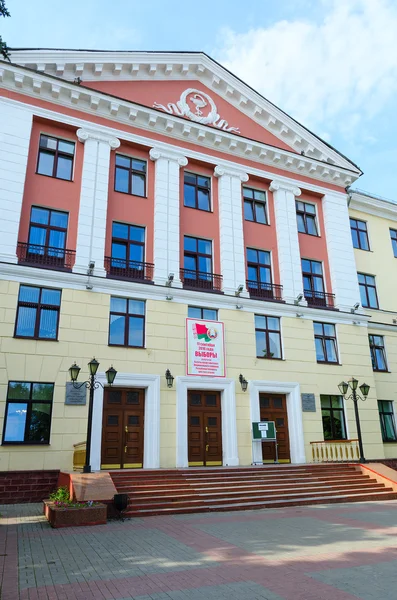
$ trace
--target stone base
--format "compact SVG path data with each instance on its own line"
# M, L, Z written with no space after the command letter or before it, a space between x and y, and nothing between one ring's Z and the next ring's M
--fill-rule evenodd
M43 512L52 527L57 528L83 526L107 524L107 506L104 504L98 504L92 507L76 508L59 508L54 506L54 503L48 500L43 500Z

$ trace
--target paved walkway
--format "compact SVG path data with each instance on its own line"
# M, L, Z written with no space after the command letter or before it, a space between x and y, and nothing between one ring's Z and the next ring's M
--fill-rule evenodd
M52 530L41 515L41 504L0 507L0 573L2 577L1 600L219 600L397 600L397 501L241 512L167 517L151 517L107 524L102 526Z

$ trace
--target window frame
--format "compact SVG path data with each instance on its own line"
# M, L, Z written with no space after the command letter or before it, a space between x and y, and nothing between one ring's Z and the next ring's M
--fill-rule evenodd
M203 273L207 275L213 275L213 241L208 239L203 238L199 238L191 235L184 235L184 255L183 253L184 261L184 265L183 270L188 271L195 272L196 274ZM211 271L202 271L198 268L199 264L199 257L210 258L211 262ZM211 244L211 254L208 254L198 251L198 243L200 240ZM196 246L197 250L195 252L190 250L185 250L185 239L188 238L196 240ZM196 268L194 269L190 269L185 266L185 257L195 258ZM196 278L200 279L198 276Z
M272 256L271 251L267 250L254 248L250 247L246 247L247 274L247 280L254 282L258 284L266 284L270 286L270 290L273 284L272 269ZM259 252L263 252L268 255L269 259L269 264L259 262ZM248 259L248 251L252 251L257 253L257 262L254 262ZM261 276L261 269L263 268L268 272L269 276L269 281L262 281ZM249 267L256 269L256 279L252 280L249 276Z
M315 344L316 358L317 363L322 364L327 364L336 365L340 364L339 357L337 337L335 324L331 323L327 323L315 321L313 323ZM332 341L334 347L336 359L336 361L328 360L328 355L326 341ZM321 340L322 349L325 360L319 360L317 355L316 344L316 340ZM328 326L333 327L334 332L334 336L326 335L325 333L324 326ZM319 324L322 328L322 335L316 334L314 326Z
M362 302L361 292L361 288L365 289L365 295L367 300L367 304L362 303L363 308L379 309L379 301L377 293L376 282L376 278L374 275L370 275L365 273L357 272L359 286L360 294L360 298ZM368 303L369 299L368 288L373 288L375 293L376 302L376 306L372 306ZM374 281L374 285L367 283L367 277L371 277ZM364 283L360 282L359 277L360 275L366 279Z
M371 359L372 367L374 372L389 372L386 353L384 339L384 335L372 334L368 334ZM383 359L385 365L385 369L378 368L378 364L377 351L381 351ZM382 345L376 344L375 345L374 341L375 336L382 339Z
M76 151L77 148L75 140L65 138L57 137L53 135L40 132L39 137L37 158L35 175L36 174L43 176L48 177L59 179L63 181L68 181L72 182L74 179L74 174ZM59 156L64 156L68 158L72 157L72 163L70 179L61 178L56 175L58 164L58 160ZM53 154L54 158L52 173L51 175L44 173L39 172L40 155L41 151L48 153ZM41 140L42 136L55 140L56 140L56 150L41 148ZM74 145L74 149L73 154L68 153L64 152L58 150L59 146L59 142L70 143Z
M255 346L256 344L256 331L265 332L266 342L266 347L270 349L270 343L269 334L272 333L278 334L279 338L280 357L269 356L267 355L258 356L256 351L256 358L271 360L283 360L282 332L281 331L281 318L268 315L261 315L255 313L254 316L255 338ZM279 330L270 329L268 325L268 318L278 319L279 325ZM266 328L264 329L261 327L257 327L255 321L255 317L266 318Z
M31 211L29 224L28 241L28 248L27 250L29 254L29 247L32 246L44 247L46 250L44 255L48 254L47 250L50 248L53 248L57 250L63 251L63 256L59 257L63 260L65 256L64 252L67 246L67 238L69 222L69 212L46 207L45 206L31 205ZM46 230L45 243L44 245L36 244L34 242L30 242L30 237L32 226L37 228ZM48 211L48 224L44 224L32 222L32 215L33 209L37 209L44 210ZM51 231L57 231L65 234L64 243L63 247L57 246L49 246L49 240ZM51 217L52 213L62 213L63 215L67 215L67 224L66 228L51 225Z
M328 442L346 440L348 439L348 434L346 424L345 405L343 397L339 395L330 394L320 394L320 405L322 420L323 431L324 441ZM333 414L334 412L338 412L342 413L343 427L345 433L345 437L337 438L334 437L330 438L325 438L324 431L323 415L322 413L324 409L330 411L330 419L331 433L335 435L335 430ZM337 398L341 399L342 408L337 408L332 406L332 398ZM326 399L326 397L329 401L329 407L323 408L322 403L322 399Z
M142 349L146 349L146 301L141 299L134 298L130 298L118 296L110 296L109 317L108 344L108 346L115 347L131 348ZM116 315L125 317L124 332L124 344L119 344L111 343L110 339L111 327L111 315ZM142 345L132 345L128 344L129 328L129 317L137 318L141 318L143 320L142 339ZM126 308L127 312L124 313L119 311L115 311L111 309L111 302L112 298L114 298L127 301ZM142 302L144 306L144 314L129 313L128 310L129 305L129 301L133 301Z
M192 172L184 169L184 178L183 183L184 187L183 192L183 205L184 207L211 213L212 211L212 180L211 176L205 175L198 173ZM195 188L195 206L190 206L186 205L185 200L185 184ZM208 210L199 207L198 194L200 190L208 192ZM204 178L208 180L209 184L208 188L202 185L199 185L198 180L199 177ZM195 184L185 182L185 174L195 177Z
M141 261L133 261L129 258L130 254L129 250L131 246L138 246L143 248L143 259L140 264L144 265L146 256L146 227L140 225L125 223L118 221L112 221L111 242L111 260L120 261L124 260L113 256L113 243L125 246L126 250L126 258L125 260L126 264L125 269L138 268L136 267L131 267L129 263L137 263ZM128 227L128 235L127 239L115 237L113 234L113 226L116 225L122 225ZM136 240L130 240L130 228L133 227L138 228L143 230L144 236L144 241L140 242ZM115 266L118 268L124 268L117 265Z
M394 257L397 258L397 230L395 229L389 228L390 236ZM394 234L394 238L393 236Z
M62 299L62 289L37 286L25 284L20 284L18 295L17 306L14 330L14 338L19 339L26 339L50 342L58 341L60 316ZM34 336L23 336L17 334L17 330L19 314L19 310L21 306L32 308L34 303L19 300L21 286L40 290L38 304L37 302L34 332ZM42 309L56 310L58 314L57 317L56 334L54 338L43 337L39 337L38 333L40 328L41 314ZM59 306L44 304L41 303L42 294L43 290L60 291L60 299Z
M9 380L7 386L7 394L5 404L4 420L1 445L8 446L23 445L42 446L46 446L50 445L52 424L52 417L54 398L55 382L21 381ZM25 441L26 434L30 427L32 408L33 403L50 405L49 421L50 423L48 441L43 442L37 441ZM8 417L8 409L10 403L18 404L16 403L27 404L27 412L25 426L24 437L23 441L5 441L6 428ZM29 383L31 387L29 398L28 400L8 399L9 391L11 383ZM51 400L32 400L33 386L34 384L45 385L52 385L52 396Z
M131 156L120 153L115 153L115 158L114 183L113 188L115 192L138 197L141 198L147 198L147 187L148 165L148 161L144 159ZM128 171L128 191L118 190L116 189L117 173L117 169L121 169L124 171ZM133 193L132 188L132 178L134 174L139 175L144 175L144 195ZM130 166L128 167L117 165L117 157L119 156L130 161ZM145 171L139 171L133 168L133 161L137 161L141 162L145 164Z
M314 237L320 237L318 221L317 209L317 205L313 203L302 200L295 200L296 214L302 217L304 225L304 231L299 231L299 222L297 218L297 225L298 233L301 233L313 236ZM316 233L312 233L308 231L307 220L307 216L313 219ZM307 205L314 207L314 213L309 212L305 209ZM298 203L304 205L303 211L298 208Z
M188 318L199 319L209 321L218 321L218 309L214 309L206 307L202 307L190 305L188 305ZM214 319L209 319L204 316L203 311L207 311L205 310L211 310L216 312L216 318ZM198 317L190 317L189 314L189 310L190 308L198 310L200 310L202 316Z
M357 218L350 217L350 226L351 232L355 231L357 236L358 246L355 246L353 236L352 237L352 244L355 249L359 249L365 251L370 251L370 248L368 232L367 222L360 219L355 219ZM362 247L361 242L361 238L360 233L365 234L366 241L367 245L367 248ZM365 225L365 229L360 229L357 223L362 223ZM356 226L353 226L352 222L355 222Z
M378 411L380 422L382 438L383 443L397 443L397 432L396 421L395 416L394 405L393 401L385 400L378 400ZM392 425L394 432L394 438L387 438L386 428L384 420L384 416L390 416ZM391 405L390 411L383 410L383 404L387 402Z
M322 262L317 260L304 258L302 256L301 260L301 264L304 293L307 291L312 293L312 298L316 298L316 293L324 294L324 299L326 293L325 288L324 271ZM322 291L316 290L313 285L314 281L314 278L321 279L322 283ZM316 263L321 265L321 274L313 273L312 268L312 263ZM310 272L303 270L303 261L307 261L310 262ZM304 287L304 278L307 277L310 281L310 290Z
M243 208L244 220L253 223L257 223L261 225L265 225L269 226L268 205L268 200L266 191L246 186L242 186ZM256 215L256 206L259 204L264 207L265 223L257 220ZM252 208L252 212L254 217L252 220L246 218L245 213L245 204L247 203L251 204ZM265 195L265 200L255 198L255 193L261 193ZM246 197L244 194L246 190L250 190L253 194L253 198Z

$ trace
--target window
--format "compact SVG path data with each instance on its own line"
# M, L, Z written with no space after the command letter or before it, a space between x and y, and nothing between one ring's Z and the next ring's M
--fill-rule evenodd
M366 222L356 219L350 218L350 223L353 247L359 249L365 250L369 250L369 244L368 237L367 226Z
M40 174L71 181L72 179L73 163L76 143L59 139L42 134L40 135L39 150L37 169L37 173Z
M143 272L145 253L145 228L143 227L115 222L113 222L112 229L112 235L111 266L118 268L142 270L142 276Z
M61 290L21 285L19 291L15 332L15 337L19 337L35 339L53 340L57 339L61 297Z
M384 341L384 337L377 335L369 335L369 341L372 365L374 371L388 371L385 352Z
M389 401L379 400L378 403L378 408L380 420L382 434L382 438L384 442L393 442L397 441L397 437L395 421L393 407L393 402Z
M342 397L331 395L321 395L320 398L321 404L324 440L338 440L347 439L346 432L345 418Z
M5 413L5 418L2 444L49 444L51 423L52 404L53 396L54 384L50 383L34 383L11 381L8 385L7 399Z
M314 331L316 354L317 362L330 363L338 363L337 343L336 336L335 326L331 324L320 323L314 322Z
M271 317L255 315L256 354L257 358L282 359L281 340L280 319L276 317Z
M197 277L207 279L212 272L212 245L211 241L202 239L185 236L184 239L184 260L185 278L189 278L196 279ZM189 273L185 273L187 269Z
M144 347L145 311L145 302L137 300L115 297L111 297L110 306L109 345L125 346L130 347Z
M358 279L360 291L361 301L363 307L374 308L378 308L378 301L375 280L374 276L358 273Z
M397 230L391 229L390 230L390 234L392 245L394 256L395 257L397 258Z
M302 269L304 293L306 298L309 302L312 300L318 300L320 301L325 298L322 264L321 262L307 259L301 259Z
M316 209L315 205L299 201L296 201L296 208L297 220L298 232L302 233L306 233L311 235L318 236L318 233L316 221Z
M266 192L249 188L243 187L244 211L244 216L245 220L251 221L263 224L268 224L266 212Z
M190 306L188 306L188 317L191 318L201 319L208 320L217 320L218 316L218 312L216 309L212 309Z
M33 206L31 212L28 247L28 254L47 256L54 258L64 259L68 222L68 213Z
M116 154L115 161L115 191L137 196L144 197L146 196L146 170L147 168L146 161L132 158Z
M206 211L210 211L210 179L211 178L186 172L184 174L184 206Z
M247 261L248 283L249 288L262 288L261 283L266 285L262 286L271 290L272 279L271 266L271 259L270 252L266 251L247 248Z

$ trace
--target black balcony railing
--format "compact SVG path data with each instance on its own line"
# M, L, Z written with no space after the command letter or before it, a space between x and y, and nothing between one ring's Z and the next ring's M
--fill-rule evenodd
M184 288L188 289L203 290L218 292L221 292L222 286L222 276L217 274L187 269L180 269L180 277Z
M309 306L316 307L321 307L326 308L335 309L335 295L333 294L318 291L310 290L304 290L304 295L307 302Z
M283 289L281 285L273 284L251 280L246 281L248 291L251 298L274 301L282 301L282 289Z
M149 283L151 283L153 279L153 275L154 265L151 263L132 261L110 257L105 257L105 269L107 272L108 277L119 279L124 279L134 281L139 281Z
M65 249L28 243L18 242L17 247L17 251L18 263L33 266L38 266L42 268L61 270L71 270L74 264L75 252L76 251Z

